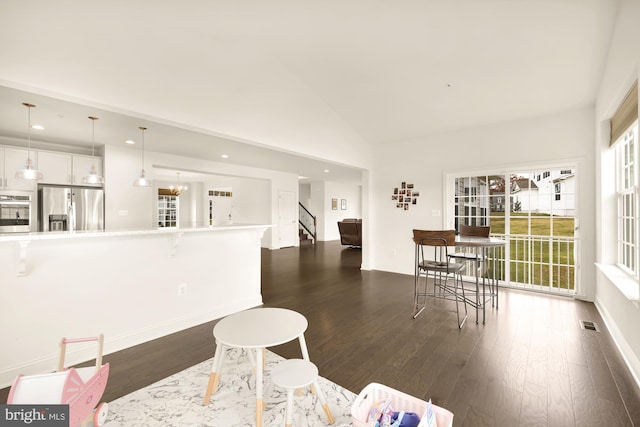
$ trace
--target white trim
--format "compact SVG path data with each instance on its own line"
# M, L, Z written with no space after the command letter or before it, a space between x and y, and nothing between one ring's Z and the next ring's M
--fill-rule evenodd
M640 387L640 359L636 356L624 337L624 334L617 328L616 323L604 305L602 305L596 300L594 304L607 328L617 349L622 357L639 389Z
M640 288L638 280L631 275L627 273L619 267L615 265L603 264L596 263L595 265L624 296L640 308Z

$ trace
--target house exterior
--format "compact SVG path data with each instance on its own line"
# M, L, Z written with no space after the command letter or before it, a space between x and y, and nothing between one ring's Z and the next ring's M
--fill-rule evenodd
M545 214L557 216L574 216L576 211L575 208L575 185L576 181L574 171L567 169L561 170L549 170L533 173L531 178L520 178L513 181L511 192L513 199L513 203L519 203L519 211L526 212Z

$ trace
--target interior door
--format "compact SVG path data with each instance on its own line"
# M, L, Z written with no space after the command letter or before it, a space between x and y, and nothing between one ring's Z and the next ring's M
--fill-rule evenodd
M295 193L292 191L279 190L279 213L278 211L279 218L278 224L279 236L279 241L280 247L285 247L294 246L298 243L297 222L297 210L295 204Z

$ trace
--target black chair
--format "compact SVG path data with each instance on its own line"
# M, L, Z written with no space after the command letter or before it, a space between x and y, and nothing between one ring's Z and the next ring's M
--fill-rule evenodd
M414 303L415 308L414 319L425 309L427 297L455 300L458 325L461 329L468 316L466 301L461 272L464 268L464 264L452 261L448 255L448 248L455 246L455 230L417 230L413 229L413 238L415 245ZM461 321L459 302L464 304L464 316ZM431 282L433 291L429 292L428 287ZM420 283L424 277L424 284L423 291ZM432 251L433 257L427 258ZM453 284L449 283L449 279L453 279ZM422 296L422 304L419 303Z

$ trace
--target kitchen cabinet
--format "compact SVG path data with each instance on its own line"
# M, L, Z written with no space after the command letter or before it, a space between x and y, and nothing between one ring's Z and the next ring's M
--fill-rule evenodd
M61 185L71 184L71 174L72 156L69 154L44 151L38 151L38 161L39 169L43 174L43 178L39 183L56 184L63 184Z
M0 147L0 188L12 190L23 190L34 191L36 186L36 180L25 180L15 178L16 172L25 167L29 152L26 148L8 147ZM30 155L34 168L37 168L37 153L31 149Z
M93 164L95 164L96 170L99 175L102 175L102 158L98 157L45 151L38 151L38 163L40 171L43 173L44 177L40 182L49 184L74 185L87 185L82 182L84 177L89 174Z
M82 179L90 173L93 164L94 164L98 175L103 176L103 162L101 157L80 155L72 155L72 184L77 185L83 185Z

